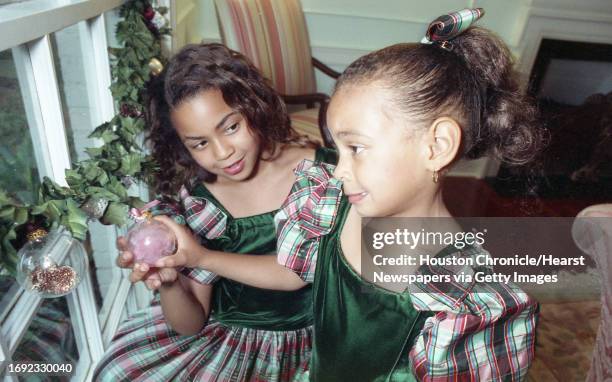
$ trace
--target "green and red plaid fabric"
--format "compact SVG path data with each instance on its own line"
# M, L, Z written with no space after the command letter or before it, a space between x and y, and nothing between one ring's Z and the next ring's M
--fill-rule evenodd
M435 42L447 41L451 40L463 32L484 15L484 9L480 8L465 9L440 16L437 19L430 23L427 29L426 34L421 41L421 43L428 44Z
M192 231L199 236L211 240L219 237L225 232L227 225L227 215L211 201L205 198L192 196L188 193L187 189L183 186L180 190L179 194L181 201L181 208L175 203L164 200L157 203L149 203L153 206L149 209L154 216L163 214L171 217L178 223L183 225L187 224ZM218 280L219 276L214 273L202 269L182 268L181 273L190 278L202 284L211 284Z
M191 230L198 235L209 240L215 239L222 235L226 230L228 217L224 212L211 201L205 198L192 196L188 193L185 187L182 187L179 194L181 199L182 204L186 221ZM212 284L218 280L219 276L212 272L202 269L184 268L181 273L190 278L202 284Z
M190 336L182 336L172 330L165 319L158 298L150 306L138 312L123 323L96 369L93 380L105 382L158 382L179 381L236 382L303 381L308 370L311 348L312 327L288 331L272 331L223 325L212 317L200 333Z
M437 283L415 283L410 286L410 296L416 309L423 311L436 311L435 315L427 319L422 330L410 352L410 359L415 374L419 380L433 382L450 381L521 381L526 379L528 368L534 358L536 322L539 304L513 283L453 282L443 284ZM473 275L474 271L470 266L437 266L420 266L419 273L430 275L457 274L461 273ZM477 256L491 256L481 247L475 246L447 253L445 256L471 257L475 262ZM494 270L480 266L478 271L491 274Z
M513 284L471 282L466 284L457 283L443 286L435 283L422 284L408 290L416 310L437 312L427 319L409 354L415 376L420 380L433 382L482 380L491 381L520 381L526 378L527 370L534 357L535 332L538 304L517 286ZM275 218L277 225L279 262L289 268L306 281L313 282L317 256L326 254L317 254L320 237L330 232L336 221L341 194L338 181L331 177L334 166L306 163L296 171L298 178L287 200ZM427 274L450 274L470 270L439 267L421 267L418 271ZM476 256L487 252L481 247L462 249L461 256ZM384 341L373 337L372 341Z
M222 210L207 199L202 197L196 197L189 195L185 187L182 187L180 193L181 200L185 214L185 218L188 224L194 233L205 237L210 240L218 237L223 234L227 226L227 216Z
M334 225L337 207L342 193L341 182L332 176L335 166L320 162L304 160L295 168L296 179L288 198L279 211L275 216L275 223L277 227L277 253L279 263L291 269L307 282L312 282L314 278L314 273L320 237L328 233Z

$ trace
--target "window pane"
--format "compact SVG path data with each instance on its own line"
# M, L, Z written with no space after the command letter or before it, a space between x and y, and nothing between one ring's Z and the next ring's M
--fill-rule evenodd
M104 15L106 30L107 42L110 47L114 47L116 48L120 46L115 36L116 25L120 20L119 12L119 8L115 8L103 14Z
M14 277L7 272L3 270L0 274L0 321L3 321L10 312L14 305L17 299L20 294L20 289L19 285Z
M12 54L10 50L0 51L0 188L7 192L23 203L35 203L39 184L39 177L35 160L33 147L25 112L18 79Z
M44 299L12 357L13 362L55 364L60 365L70 363L72 367L72 376L80 359L73 327L68 308L66 297L56 298ZM37 380L50 381L69 381L69 376L42 376ZM19 380L31 380L21 378Z
M93 146L93 141L87 137L93 129L91 118L92 111L88 91L92 91L90 83L95 79L86 78L85 63L85 58L82 47L83 37L80 32L85 27L79 23L66 28L50 35L51 42L63 113L70 152L71 161L86 159L87 155L84 149Z

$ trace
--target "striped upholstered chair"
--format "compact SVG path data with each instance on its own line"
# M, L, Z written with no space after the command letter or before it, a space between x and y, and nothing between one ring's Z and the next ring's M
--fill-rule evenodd
M325 113L329 97L325 94L316 92L315 74L313 66L335 79L340 74L312 57L307 29L301 5L299 0L214 0L222 34L223 43L230 48L238 51L250 58L253 62L272 83L275 88L283 97L287 104L305 104L307 109L291 113L292 125L296 130L329 146L333 143L325 126Z

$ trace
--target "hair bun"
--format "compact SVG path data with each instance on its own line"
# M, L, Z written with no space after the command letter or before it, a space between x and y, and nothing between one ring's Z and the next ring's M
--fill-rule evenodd
M479 27L471 27L455 39L453 53L460 57L473 75L473 79L480 91L481 115L473 118L477 128L472 128L471 144L466 153L467 157L478 157L489 151L501 160L511 164L523 164L531 161L538 151L543 139L542 129L537 128L537 114L534 104L523 93L520 88L511 53L504 42L497 36L489 31Z

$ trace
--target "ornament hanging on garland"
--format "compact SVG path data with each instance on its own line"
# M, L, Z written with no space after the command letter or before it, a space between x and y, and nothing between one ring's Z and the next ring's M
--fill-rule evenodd
M122 117L139 118L142 116L142 113L138 110L136 106L125 103L120 106L120 114Z
M98 219L102 218L107 209L109 204L109 200L102 198L92 196L92 197L88 198L86 202L79 206L87 215L90 219Z
M87 269L85 251L80 241L73 239L69 232L63 229L59 230L55 229L48 233L42 228L32 227L27 235L28 241L18 252L17 281L25 290L38 295L43 298L59 297L67 294L75 289L83 278Z
M144 9L143 13L143 17L144 17L146 21L151 22L155 16L155 11L151 5L150 4Z
M148 66L152 75L157 76L163 71L164 67L160 60L157 59L157 58L153 58L149 61Z
M152 218L152 214L148 209L156 205L159 201L154 201L143 207L144 213L137 209L131 209L130 215L137 222L129 231L127 237L127 248L134 256L135 261L154 265L159 258L171 255L176 251L176 238L173 232L164 224Z
M167 11L166 7L153 8L149 3L144 9L142 13L144 20L146 26L154 35L159 36L160 33L168 29L169 21L164 15Z
M133 178L135 177L129 176L125 176L121 178L121 183L125 188L129 188L134 184L136 183L136 179Z

